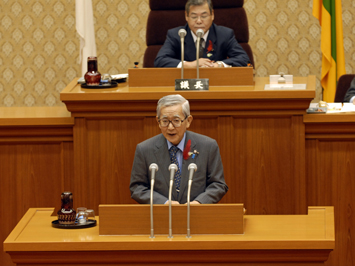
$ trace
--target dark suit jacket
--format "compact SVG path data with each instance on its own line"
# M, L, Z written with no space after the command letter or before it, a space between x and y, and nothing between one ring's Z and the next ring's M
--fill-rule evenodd
M182 204L187 203L188 166L192 162L197 165L197 170L194 175L191 190L191 201L196 200L203 204L212 203L217 203L226 193L228 189L224 179L223 167L217 142L209 137L188 131L186 131L186 141L191 140L191 151L197 150L199 153L194 160L191 156L186 160L183 160L181 172L181 177L180 192L178 198L176 193L175 182L172 191L172 200L178 201ZM137 145L131 175L130 189L131 193L131 197L139 203L150 204L150 184L151 174L149 167L151 163L156 163L159 169L156 173L155 180L153 199L154 204L164 204L168 199L170 175L168 168L171 163L166 138L160 134Z
M354 78L351 83L350 87L346 93L344 97L344 102L349 102L352 97L355 96L355 78Z
M233 29L217 25L213 23L209 32L204 51L203 58L207 58L213 61L222 61L227 64L233 66L246 66L250 60L246 53L236 40ZM168 31L166 40L159 52L155 60L154 65L156 67L177 67L181 60L181 46L180 37L177 32L184 27L188 34L185 36L184 45L185 49L184 56L184 61L192 61L196 60L196 46L193 40L192 33L187 24L183 27L177 27ZM210 52L213 56L207 57L207 51L211 40L213 47L213 51Z

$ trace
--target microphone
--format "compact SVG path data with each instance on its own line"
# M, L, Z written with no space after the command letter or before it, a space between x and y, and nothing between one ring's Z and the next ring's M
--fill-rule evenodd
M187 33L185 29L180 29L178 33L180 37L181 43L181 63L182 61L181 70L181 79L185 78L184 77L184 37L185 37Z
M199 79L199 56L200 40L203 35L204 35L204 31L202 29L198 29L196 32L197 39L196 50L196 55L197 71L197 79Z
M158 165L154 163L152 163L149 167L150 172L151 170L151 178L150 203L150 215L151 229L151 233L150 238L154 238L154 232L153 215L153 195L155 179L155 172L158 171Z
M173 182L175 174L175 173L177 170L178 169L176 164L170 164L168 170L170 171L170 175L169 192L169 234L168 238L172 238L172 205L171 201L172 193Z
M181 38L184 38L185 37L187 33L185 29L180 29L178 33Z
M190 233L190 197L192 181L194 173L197 169L197 165L194 163L190 163L188 167L189 175L188 186L187 203L187 238L191 238Z
M200 38L204 35L204 31L202 29L198 29L196 32L196 36L199 38Z

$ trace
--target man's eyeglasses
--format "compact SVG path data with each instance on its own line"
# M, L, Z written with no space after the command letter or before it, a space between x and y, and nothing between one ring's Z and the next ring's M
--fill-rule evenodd
M201 16L190 16L190 19L194 21L198 20L199 17L201 21L207 20L210 16L211 15L203 15Z
M177 118L173 119L174 120L169 120L165 118L161 119L158 120L159 125L162 127L168 127L171 122L172 124L175 128L176 128L181 126L182 122L184 122L187 118L189 116L187 116L182 120L181 120Z

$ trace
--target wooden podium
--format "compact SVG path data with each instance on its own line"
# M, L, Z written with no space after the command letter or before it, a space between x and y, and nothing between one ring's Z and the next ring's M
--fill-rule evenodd
M174 81L181 78L181 68L134 68L128 70L129 78L129 87L165 87L174 86ZM253 67L235 67L233 68L200 68L200 78L208 78L210 86L254 86ZM196 68L184 68L184 79L191 79L196 78Z
M199 235L191 234L192 238L186 238L186 235L176 235L172 238L167 238L168 234L160 235L150 238L148 234L140 235L100 235L101 217L97 217L98 223L96 227L81 229L63 229L53 228L50 223L58 218L52 215L54 208L33 208L28 211L4 242L4 251L10 254L12 261L18 265L24 266L28 265L88 265L93 266L106 265L189 265L200 265L204 264L221 266L240 265L279 265L288 266L323 265L334 248L334 214L333 207L308 207L308 215L244 215L244 234L229 234ZM207 219L204 223L210 223Z
M192 234L243 234L243 216L244 212L243 204L205 204L201 205L190 205L190 228ZM100 222L99 235L139 235L150 234L150 205L99 205ZM169 205L153 205L154 226L155 234L167 234L169 229ZM174 234L186 234L187 230L187 205L172 205L172 230Z

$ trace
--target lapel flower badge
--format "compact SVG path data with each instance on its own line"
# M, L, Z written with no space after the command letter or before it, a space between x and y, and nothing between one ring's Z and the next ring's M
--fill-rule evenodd
M193 159L200 153L196 150L195 149L192 153L190 150L191 146L191 141L190 139L188 140L183 152L183 156L184 160L186 160L191 156Z
M209 40L209 44L207 48L207 57L210 57L214 54L212 52L214 51L213 46L213 44L211 40Z

